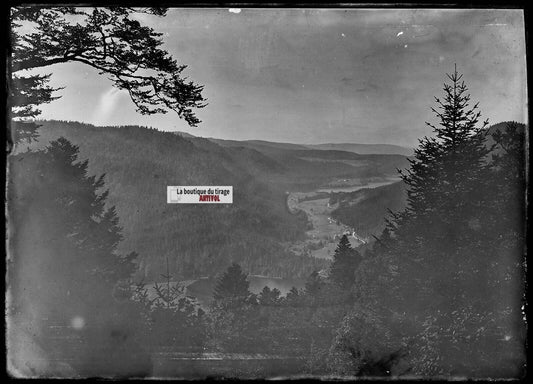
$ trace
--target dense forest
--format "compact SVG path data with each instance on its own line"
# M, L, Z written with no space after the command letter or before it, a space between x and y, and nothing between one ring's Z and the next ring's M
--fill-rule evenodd
M244 150L229 151L207 141L192 142L177 135L140 127L94 127L77 123L55 122L40 122L38 148L61 135L80 147L79 160L89 158L88 174L105 174L106 187L109 191L107 205L116 206L124 238L118 249L128 252L135 251L140 255L140 278L152 280L164 272L164 260L170 258L172 275L183 278L190 278L213 275L221 271L229 261L240 262L249 273L273 276L306 276L315 268L324 267L324 262L305 259L288 253L279 243L301 238L306 221L305 215L294 215L287 212L284 191L261 181L255 174L262 169L276 170L272 160L256 152ZM166 201L166 185L234 185L234 202L231 206L169 205Z
M79 159L89 159L88 172L95 175L105 174L106 187L109 191L107 205L116 207L124 237L118 248L123 252L136 251L139 255L139 278L149 281L158 279L164 271L164 260L169 257L173 276L187 279L218 274L230 261L239 262L248 273L278 277L306 277L314 270L324 269L327 261L291 254L280 243L302 239L307 220L304 213L292 214L286 210L286 191L318 187L339 177L378 177L388 175L407 162L401 155L360 155L350 152L323 150L291 150L268 147L262 151L246 147L222 147L209 140L200 138L184 138L179 135L144 127L99 127L73 122L39 121L38 139L30 148L42 148L59 137L64 137L79 147ZM232 206L206 206L168 205L165 200L166 185L218 185L234 185L235 197Z
M366 237L380 234L385 227L385 220L390 210L394 212L403 209L406 203L406 197L405 184L401 181L392 184L378 187L371 189L362 189L348 193L344 192L332 193L330 199L330 205L338 204L338 206L332 213L333 218L355 229L357 233Z

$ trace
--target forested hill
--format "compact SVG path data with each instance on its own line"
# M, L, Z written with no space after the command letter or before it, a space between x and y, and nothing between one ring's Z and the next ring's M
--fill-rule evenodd
M501 122L490 126L487 130L486 135L487 139L486 141L488 146L491 146L495 144L495 142L491 135L499 131L504 133L509 125L514 123L507 120L507 122ZM517 133L525 139L526 127L523 123L515 123L514 126L517 131ZM493 153L500 154L504 150L499 146L495 146Z
M311 148L323 150L337 150L348 151L357 153L362 154L397 154L407 156L413 156L413 149L400 146L396 145L386 144L367 144L345 143L326 143L324 144L307 145L308 148Z
M241 141L210 138L208 139L223 146L245 146L260 150L268 148L295 150L315 149L318 150L333 150L356 153L362 155L372 154L413 156L413 149L391 144L369 144L347 143L335 143L313 144L301 144L274 142L259 140L249 140ZM183 132L178 133L185 137L190 137L193 135Z
M407 157L397 154L360 154L338 149L323 149L309 148L303 145L260 141L238 141L196 138L191 140L195 142L199 140L210 141L230 150L250 151L261 154L275 161L283 166L283 172L264 172L261 176L267 182L276 184L281 188L294 191L305 191L315 189L337 179L350 179L369 180L373 178L385 178L397 175L397 168L405 168L408 164Z
M332 212L332 217L355 229L358 234L367 237L374 235L379 235L385 226L385 218L389 215L389 210L396 212L405 208L406 202L406 187L404 181L400 181L395 183L371 189L362 189L349 193L335 193L331 195L330 204L339 204L337 208Z
M89 174L106 174L105 184L109 191L108 204L116 205L124 236L119 251L139 253L141 274L148 279L159 278L168 256L172 276L188 278L215 274L225 269L231 261L238 262L250 273L271 276L307 276L313 269L323 267L324 261L294 256L283 249L280 243L302 237L306 222L305 215L291 215L286 208L286 192L263 182L253 175L261 170L272 172L282 172L284 167L258 152L247 150L228 150L206 140L191 141L174 134L136 126L116 127L99 127L72 122L45 121L41 123L39 142L32 147L42 147L61 135L80 147L80 159L89 159ZM204 205L166 204L166 189L167 185L234 185L234 203L230 205Z

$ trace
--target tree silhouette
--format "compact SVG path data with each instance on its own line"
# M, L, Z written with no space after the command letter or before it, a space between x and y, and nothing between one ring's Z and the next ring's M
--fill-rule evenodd
M487 120L478 126L480 115L477 104L469 108L470 96L461 75L456 70L449 76L450 84L444 84L444 99L435 98L438 108L432 108L439 121L439 125L427 124L433 129L434 137L420 139L420 146L415 151L415 158L409 160L411 165L407 171L399 171L407 189L407 207L403 211L393 214L386 226L390 232L389 247L393 255L400 255L397 273L406 276L423 275L419 286L415 289L415 281L404 280L403 285L408 291L416 290L421 296L418 305L425 305L429 302L444 305L454 305L466 289L484 281L482 271L476 277L464 272L475 268L479 260L473 255L483 250L489 252L486 231L480 230L481 223L489 224L486 214L490 198L490 169L487 159L491 149L485 145ZM404 291L405 298L411 296ZM439 302L438 296L445 302Z
M315 298L319 297L324 287L324 282L317 271L313 271L306 281L305 286L305 293L310 296L314 298Z
M215 287L213 296L215 300L234 299L246 299L250 294L249 287L249 283L247 280L247 275L243 273L239 264L233 263L223 274L218 281Z
M295 287L293 286L290 290L286 295L284 303L289 306L293 306L294 307L298 306L302 304L302 295L300 291Z
M493 156L492 161L497 176L498 184L495 192L496 196L496 202L495 207L499 208L498 216L500 226L514 232L521 237L523 236L524 228L525 197L526 183L526 166L525 125L514 122L505 123L505 129L501 130L495 130L492 137L495 142L496 152Z
M261 292L259 294L257 298L260 305L269 306L276 305L280 304L281 300L281 293L277 288L271 289L267 286L265 286Z
M496 303L495 320L504 335L500 338L507 339L504 357L497 364L506 364L511 370L515 369L512 364L504 363L503 359L520 363L517 357L524 356L524 341L527 336L526 326L523 316L528 310L528 304L525 296L526 286L525 262L527 255L527 247L526 236L527 232L526 153L527 149L525 142L527 127L523 124L510 122L502 124L504 128L496 129L491 128L496 146L492 160L494 184L492 190L493 201L490 206L493 216L494 224L490 233L493 239L491 245L499 256L494 262L494 266L488 276L489 285Z
M24 152L10 157L11 175L8 191L8 215L11 225L9 235L10 263L8 277L11 299L8 306L8 314L11 322L19 324L22 332L31 332L32 342L41 346L51 361L55 353L71 353L78 357L73 365L80 374L105 374L117 360L87 362L104 351L108 354L124 353L123 348L129 349L129 354L123 357L123 362L131 361L140 345L135 342L139 314L116 286L128 281L135 268L136 253L122 255L117 252L117 246L122 237L115 208L106 206L107 191L103 191L104 177L87 176L88 161L78 161L78 148L61 137L42 150ZM55 338L53 324L64 328L61 340ZM72 332L82 340L82 344L68 342ZM110 340L109 333L120 335L120 340ZM11 331L9 337L21 337ZM21 361L15 361L20 368ZM142 369L148 369L142 362ZM116 373L122 369L117 366Z
M55 351L71 351L77 358L77 373L84 375L117 375L123 367L127 374L147 374L149 359L143 354L129 366L135 353L136 327L139 315L138 307L128 300L127 281L135 268L136 253L118 255L116 249L122 238L115 207L106 207L107 192L101 192L104 176L97 178L87 175L88 161L77 161L78 148L61 137L44 150L20 152L9 157L9 203L8 214L11 226L9 244L13 257L8 275L13 299L8 310L12 321L20 323L22 332L32 332L32 342L43 345L51 353ZM203 88L181 76L186 66L178 64L161 46L161 34L140 24L135 18L140 13L163 16L166 10L158 8L138 9L119 7L104 8L42 7L13 7L11 11L11 36L8 61L9 78L8 109L13 135L10 143L36 140L38 125L30 120L40 114L39 106L57 99L53 88L49 86L50 74L41 74L41 68L60 63L78 62L91 66L107 76L118 89L126 90L141 114L165 113L172 109L192 127L200 123L193 111L206 105L201 93ZM82 339L81 347L68 342L50 342L50 325L55 322L74 329ZM202 315L184 298L178 300L175 321L195 327ZM160 289L167 309L172 298L167 284L167 291Z
M91 66L107 76L118 89L126 90L140 114L166 113L169 109L174 111L191 126L196 126L201 122L194 113L194 109L203 108L206 104L201 94L204 87L188 80L181 74L188 66L180 64L162 48L161 34L137 21L136 16L140 14L163 16L167 13L165 8L133 8L121 7L93 8L20 6L11 9L11 52L9 66L12 74L9 97L11 117L20 121L15 139L32 141L36 136L34 123L21 123L27 118L39 115L38 105L56 100L52 93L57 90L49 86L50 74L29 74L24 71L60 63L77 62Z
M389 218L386 229L357 272L356 295L361 303L384 323L388 329L397 333L395 340L409 346L409 365L415 375L441 375L458 374L472 376L499 374L505 365L504 361L516 363L520 357L513 345L500 342L504 339L504 324L501 320L498 289L503 288L503 282L493 278L502 256L496 244L499 237L494 208L498 182L488 156L494 146L487 142L487 122L479 123L481 117L477 104L470 107L470 94L457 69L448 77L450 83L444 85L444 98L435 98L438 108L432 108L440 124L429 124L435 136L422 138L408 169L400 172L407 187L407 207ZM382 357L395 353L395 349L388 349ZM371 346L359 345L359 352Z
M159 307L166 307L168 310L172 307L177 305L177 301L180 297L184 296L184 288L178 284L172 285L171 280L173 276L170 275L168 256L166 259L166 274L160 274L166 280L166 284L160 284L156 282L154 283L153 287L157 296L155 300L155 305Z
M420 145L415 151L415 159L409 159L410 167L407 171L399 171L404 182L407 186L407 208L401 213L394 215L388 223L392 232L398 232L398 228L413 218L420 220L427 218L438 221L444 225L453 225L455 229L451 236L434 222L428 228L436 228L432 235L457 243L462 241L461 234L465 223L457 220L462 217L475 216L483 202L479 200L480 181L486 180L488 169L486 159L491 149L485 145L485 131L488 121L483 122L481 126L477 126L481 116L477 104L469 108L470 96L461 75L455 70L452 75L447 75L452 84L444 84L444 99L435 98L438 107L432 109L439 121L439 125L425 123L432 128L434 136L421 138Z
M354 283L355 279L354 274L361 260L361 257L357 251L351 247L351 245L347 236L343 235L340 240L334 254L334 258L330 270L329 279L342 288L347 289Z

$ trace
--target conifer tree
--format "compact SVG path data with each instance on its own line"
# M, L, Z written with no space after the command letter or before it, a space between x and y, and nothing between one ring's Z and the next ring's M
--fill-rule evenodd
M409 159L410 167L407 171L400 170L401 177L407 185L407 208L402 212L392 216L388 228L398 236L405 224L415 221L430 224L427 228L432 239L446 240L448 249L462 242L466 233L463 229L468 226L468 222L479 214L479 209L485 201L479 193L483 186L478 183L486 183L488 173L487 156L491 149L485 145L487 120L478 126L481 115L476 104L470 108L470 95L461 75L455 70L452 75L447 75L452 84L444 84L444 98L434 98L438 108L432 108L439 122L437 125L426 123L433 131L433 136L421 138L419 147L415 151L415 159ZM445 231L453 227L453 231Z
M68 342L68 338L54 339L52 324L73 328L82 340L83 349L75 352L80 365L75 367L80 374L101 374L113 364L113 360L87 362L107 348L107 353L114 353L127 345L131 353L123 358L126 363L136 352L132 342L138 337L137 326L138 314L125 297L119 296L114 288L119 284L127 282L134 270L136 254L121 255L117 251L117 246L122 237L115 208L106 206L107 192L101 190L104 186L104 176L97 177L88 175L88 161L78 161L78 147L62 138L52 142L44 150L24 152L10 157L12 174L8 190L8 215L11 225L9 233L10 261L8 272L10 295L8 310L10 324L16 323L21 328L21 332L31 332L32 342L41 346L46 353L67 352L76 346ZM109 343L109 332L117 332L127 336L128 342ZM22 335L10 332L10 337L16 338ZM11 356L16 356L17 350L10 350Z
M525 263L527 256L526 230L527 226L526 159L526 125L514 122L503 123L503 128L497 129L490 128L493 132L492 137L496 145L492 159L494 184L492 189L493 200L490 206L494 219L495 224L490 234L494 240L490 243L498 256L493 262L493 267L488 278L490 291L494 292L493 299L497 305L495 312L495 322L502 331L506 346L502 349L507 350L507 362L516 360L516 356L524 356L525 351L523 342L527 337L527 328L522 314L527 312L528 303L525 296L526 284ZM495 363L505 364L511 368L512 364L500 362Z
M355 278L354 274L361 260L361 257L357 251L351 247L351 245L347 236L343 235L340 240L334 254L334 258L330 270L329 279L344 289L348 289L354 282Z
M516 122L508 122L503 129L496 129L492 135L492 137L495 142L495 152L492 157L492 164L495 174L495 178L498 182L494 191L495 197L494 205L498 210L499 224L502 229L505 228L513 232L519 238L524 236L524 218L526 194L526 161L525 126Z
M281 292L276 288L271 289L267 286L265 286L258 296L258 302L260 305L269 306L276 305L280 303L280 300Z
M302 305L302 299L301 295L299 291L296 287L293 286L287 294L285 298L285 303L286 305L295 307L300 305L301 303Z
M433 109L439 124L427 124L433 131L433 136L422 138L408 170L399 172L407 186L407 208L392 215L387 224L387 228L357 274L358 299L400 337L403 344L410 346L409 362L412 373L426 375L448 375L452 373L476 376L495 369L495 362L502 362L502 353L509 344L503 345L499 342L505 338L494 315L498 308L496 292L491 287L491 272L499 256L494 247L494 239L496 219L492 208L496 184L488 156L493 147L486 142L487 121L480 124L481 115L476 104L470 107L470 96L461 75L455 70L448 78L450 83L444 85L444 98L435 98L437 107Z
M324 286L324 282L319 275L317 271L313 271L309 277L308 278L305 285L305 292L306 294L311 296L312 297L318 297L320 294Z
M106 207L107 192L97 191L104 186L103 177L98 178L87 176L87 162L77 162L78 149L62 137L43 151L29 151L9 156L8 215L11 227L9 246L12 258L8 277L13 300L9 309L12 319L35 322L22 327L34 333L46 329L43 319L54 319L64 324L72 319L84 319L75 324L87 324L89 329L109 339L109 322L118 320L121 335L128 327L120 322L128 317L127 304L118 306L111 293L118 282L129 278L135 267L136 254L118 255L115 248L122 239L116 209ZM57 100L54 88L49 86L50 74L41 74L40 69L60 63L74 62L83 63L106 75L115 87L126 91L140 114L165 113L172 109L192 127L199 123L194 111L206 105L202 95L203 86L187 81L182 74L186 67L180 64L162 48L161 34L137 21L135 15L141 13L164 17L166 10L161 8L136 9L125 7L93 8L21 6L10 8L11 31L8 55L8 113L12 128L8 132L9 144L36 141L38 125L31 120L40 114L39 106ZM99 345L97 335L87 335L87 349ZM106 375L107 371L98 371L98 364L92 364L93 374ZM134 324L135 314L129 314L129 323ZM112 374L120 371L117 365Z
M180 64L162 48L161 34L137 21L135 15L144 14L163 16L167 13L165 8L144 8L112 7L104 8L19 6L11 8L11 24L10 55L8 59L8 69L11 75L9 86L8 111L17 123L13 124L14 142L36 140L38 125L28 120L40 114L39 106L57 99L56 89L49 86L51 74L28 73L27 70L47 67L60 63L77 62L92 67L109 78L115 87L127 91L138 112L144 114L165 113L170 110L175 112L191 126L197 126L200 122L194 110L206 106L202 94L203 86L187 80L182 73L188 66Z
M215 287L213 296L215 300L232 299L246 299L250 294L249 287L249 283L247 280L247 275L244 274L239 264L233 263L223 274L218 281Z
M22 274L13 281L27 284L29 280L52 280L46 283L63 284L67 280L75 281L72 287L62 286L65 292L69 291L72 300L87 302L88 298L83 298L83 284L96 285L108 284L112 286L121 280L128 279L135 269L135 253L126 256L117 254L116 248L122 237L115 207L105 207L108 192L103 190L105 174L98 177L87 175L88 161L78 161L78 148L62 137L51 143L44 151L28 152L12 157L13 178L10 182L10 201L9 212L11 220L20 225L12 233L11 243L15 256L14 261L17 266L16 272ZM53 292L42 290L38 295L49 295L51 300L54 296ZM31 265L40 265L42 276L32 269ZM65 304L56 295L57 305ZM46 277L47 272L54 274Z
M478 255L484 250L488 251L486 227L491 224L487 218L487 206L490 201L490 169L487 160L490 149L485 143L487 120L478 126L481 115L476 104L470 108L470 96L461 75L455 70L449 77L450 84L444 84L444 98L434 98L438 108L432 108L439 121L437 125L426 123L432 128L434 136L421 138L419 147L415 151L415 158L410 160L410 169L399 172L407 187L407 206L404 211L392 215L386 226L390 234L389 241L383 239L388 250L399 259L391 262L399 269L395 273L404 276L402 297L411 297L412 293L420 297L418 304L422 307L428 304L453 305L460 301L465 289L479 289L484 279L483 272L479 267ZM465 273L477 269L480 274Z

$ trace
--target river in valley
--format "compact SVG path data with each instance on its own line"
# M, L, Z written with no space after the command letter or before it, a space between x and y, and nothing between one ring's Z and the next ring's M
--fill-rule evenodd
M287 205L290 212L304 211L309 219L310 225L306 232L306 238L302 241L287 243L283 245L296 254L312 256L324 259L332 259L336 248L343 234L347 234L351 244L355 248L369 241L369 239L355 233L354 229L332 218L331 214L338 205L329 204L331 192L351 192L366 188L374 188L393 183L399 180L397 177L387 179L380 179L370 182L351 185L323 187L310 192L292 192L287 194ZM207 308L212 299L213 290L217 279L205 277L197 279L177 282L171 282L171 286L178 284L184 288L184 293L197 299L202 307ZM305 279L293 279L251 275L247 278L250 283L250 291L257 294L266 286L272 289L277 288L284 296L293 286L301 290L305 284ZM154 299L156 294L152 284L147 284L149 298Z
M354 248L366 243L370 240L355 233L354 229L332 218L331 213L339 206L330 204L330 193L341 192L352 192L367 188L370 189L394 183L400 180L397 176L384 179L380 179L370 182L365 183L357 182L357 180L341 180L332 185L323 187L311 192L292 192L288 194L287 201L288 208L292 212L296 212L300 210L305 212L311 224L311 228L306 231L306 240L287 245L294 253L329 259L333 258L334 252L342 235L347 234L351 244ZM352 185L348 185L351 181Z

